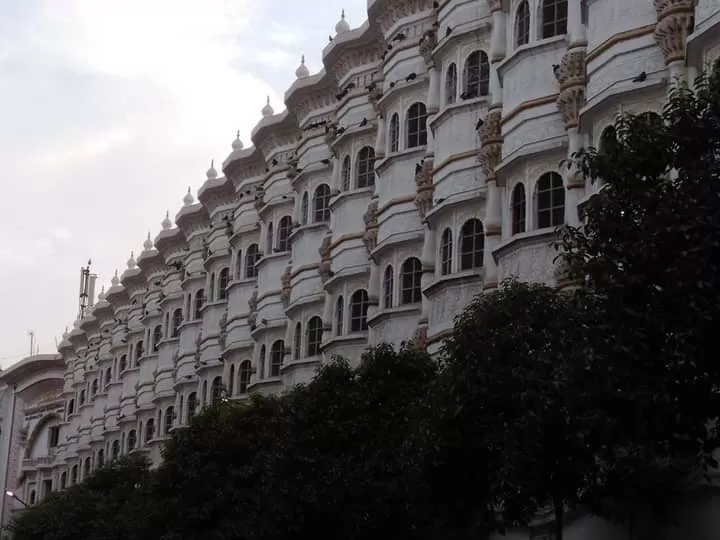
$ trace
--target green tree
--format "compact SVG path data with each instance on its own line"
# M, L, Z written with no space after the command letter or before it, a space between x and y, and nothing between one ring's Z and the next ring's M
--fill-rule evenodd
M456 320L453 336L445 342L442 387L439 397L443 411L442 432L450 478L460 488L457 504L476 527L482 523L502 530L508 526L526 525L540 512L549 508L555 512L555 536L561 540L565 509L577 505L588 484L596 477L594 446L606 429L608 421L603 409L611 392L603 373L604 367L593 354L594 342L601 337L591 297L580 292L568 293L539 284L526 284L512 281L503 283L497 291L477 297ZM467 494L483 485L487 486L488 497L468 499Z
M596 508L627 521L648 500L660 513L678 490L716 463L711 454L718 445L716 429L709 429L720 410L720 366L712 339L720 330L720 69L699 78L692 89L678 84L661 115L624 115L606 132L600 149L592 149L577 156L574 165L603 186L585 207L582 226L564 230L562 257L572 277L587 284L603 300L613 338L601 353L612 360L618 405L622 410L611 438L617 443L606 447L603 458L604 478L587 498Z
M114 461L99 469L81 483L66 490L51 493L45 500L36 505L27 508L10 524L9 529L15 540L95 540L99 539L110 540L133 538L136 518L142 515L143 501L141 494L142 488L151 479L148 464L144 457L135 455Z

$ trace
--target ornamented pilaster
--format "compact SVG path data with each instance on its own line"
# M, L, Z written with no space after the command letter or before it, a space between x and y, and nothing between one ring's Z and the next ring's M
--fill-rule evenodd
M219 325L220 335L219 340L221 349L224 350L226 347L228 316L227 307L223 312L219 321Z
M436 31L433 28L424 33L419 42L419 51L425 62L427 68L435 67L433 56L433 51L438 43Z
M426 350L428 345L427 325L422 325L417 327L413 334L410 344L410 347L415 349L422 350Z
M500 164L502 156L502 144L503 140L501 132L501 121L502 115L500 109L494 109L489 112L482 124L478 129L478 133L480 144L480 149L478 158L480 162L482 170L487 180L496 178L495 168Z
M365 226L365 230L363 234L363 242L369 255L377 245L378 227L378 200L374 197L370 202L366 211L363 215L363 219Z
M329 235L324 237L318 251L321 260L317 270L324 284L331 276L331 267L332 263L331 250L332 237Z
M427 102L427 108L428 114L435 114L439 109L440 79L438 71L433 58L433 52L438 42L435 29L430 29L424 33L419 42L419 51L424 60L428 74L429 82Z
M252 330L256 325L257 321L258 309L258 292L256 288L248 301L249 314L248 315L248 323Z
M692 31L694 12L694 0L654 0L657 17L657 23L655 33L656 41L662 50L665 57L666 65L685 60L685 46L688 34Z
M281 300L285 309L289 305L291 293L291 267L287 266L281 278Z
M578 127L579 115L580 111L585 104L586 92L586 54L584 48L578 48L567 52L563 57L560 64L555 69L555 74L560 86L560 91L557 100L557 104L567 129Z
M254 203L255 209L259 212L262 207L263 207L265 203L264 199L265 193L264 187L260 186L256 191L254 199Z
M434 188L433 179L433 160L426 158L419 165L415 175L416 193L414 202L423 220L427 213L432 209L433 203Z

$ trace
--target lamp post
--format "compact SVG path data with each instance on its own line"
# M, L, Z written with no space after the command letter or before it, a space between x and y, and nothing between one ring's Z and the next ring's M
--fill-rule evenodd
M23 500L16 495L13 491L9 490L5 492L7 496L16 500L21 503L24 507L28 507L29 505Z

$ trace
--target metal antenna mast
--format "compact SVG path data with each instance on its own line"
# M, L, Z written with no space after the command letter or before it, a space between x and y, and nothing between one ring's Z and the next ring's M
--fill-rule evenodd
M79 309L78 318L82 320L88 307L91 307L94 303L94 288L97 275L91 273L90 267L91 265L91 260L88 260L87 266L80 269L79 303Z

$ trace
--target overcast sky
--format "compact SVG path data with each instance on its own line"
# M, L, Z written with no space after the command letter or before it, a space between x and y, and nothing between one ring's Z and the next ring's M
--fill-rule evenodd
M238 128L246 147L268 93L277 113L284 108L282 100L303 52L312 73L321 68L321 55L343 7L353 28L365 21L365 0L0 0L0 183L2 206L0 221L0 366L8 366L29 353L28 330L35 330L41 352L52 352L66 325L72 325L77 313L79 270L91 257L99 286L108 286L115 268L122 272L132 249L138 254L149 230L154 238L167 209L173 217L190 185L194 195L203 182L211 159L223 162Z

